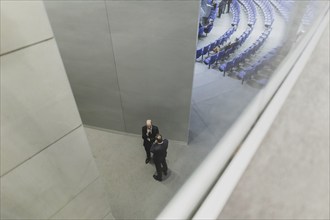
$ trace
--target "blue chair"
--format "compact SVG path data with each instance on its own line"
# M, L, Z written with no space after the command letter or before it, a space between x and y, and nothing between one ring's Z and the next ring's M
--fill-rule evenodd
M198 59L202 54L203 49L201 48L202 49L198 49L196 52L196 59Z
M218 54L214 54L216 55L213 55L204 60L204 62L207 66L208 65L209 70L210 68L210 66L216 62Z
M198 37L199 37L203 36L204 32L204 28L205 27L201 26L200 25L198 33Z
M243 79L245 78L246 72L243 70L241 71L237 73L236 72L236 76L237 78L242 80L242 85L243 83Z
M221 41L220 45L223 45L226 41L227 40L225 35L221 37Z
M200 22L199 24L198 33L198 37L202 37L204 33L204 28L201 24Z
M206 35L206 37L208 33L210 33L213 28L213 23L204 28L204 32Z
M208 53L210 45L205 46L202 50L202 59L203 61L203 56L207 53Z
M221 44L222 37L221 39L221 36L218 40L217 38L215 45L216 43L216 46L220 46Z
M224 58L225 56L225 51L224 50L220 51L217 55L217 61L215 62L217 62Z
M237 78L242 80L241 83L243 84L245 80L247 80L248 77L249 79L249 72L247 71L241 70L243 71L241 71L238 73L236 75Z
M236 48L232 47L231 48L227 50L228 57L231 53L233 53L235 49Z
M238 66L239 66L239 62L240 63L244 60L243 55L244 54L239 54L235 59L235 65Z
M208 44L210 45L208 53L209 56L209 54L216 46L216 42L212 42L214 43Z
M224 76L226 75L224 74L234 66L234 60L233 60L231 61L230 61L219 66L219 70L224 72L223 75Z
M210 14L209 19L215 20L216 16L216 10L211 10Z

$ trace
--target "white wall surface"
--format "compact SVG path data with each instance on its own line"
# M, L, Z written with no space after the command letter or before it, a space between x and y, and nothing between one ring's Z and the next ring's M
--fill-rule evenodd
M39 152L75 128L81 125L81 121L65 73L54 39L42 43L14 52L1 57L1 84L2 92L1 96L2 106L2 153L4 154L1 161L1 175L18 165Z
M188 138L189 118L193 75L194 71L194 57L196 46L198 19L199 1L194 0L184 1L158 1L142 0L135 1L46 1L46 7L64 62L79 110L84 124L110 129L140 134L142 126L147 118L151 118L165 137L186 142Z
M115 67L115 62L107 18L107 14L104 1L45 1L52 26L57 33L56 37L67 73L76 99L80 114L85 124L111 129L125 131L117 77Z
M90 149L65 71L42 1L1 1L1 113L1 219L46 219L50 218L63 219L102 219L111 216L111 212L107 197Z
M53 37L53 34L51 28L47 19L41 19L43 18L48 18L43 5L40 1L12 1L0 0L1 19L1 37L0 52L1 54L21 48Z

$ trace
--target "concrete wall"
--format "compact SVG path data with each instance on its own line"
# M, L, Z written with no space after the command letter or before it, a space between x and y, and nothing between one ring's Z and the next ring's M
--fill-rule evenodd
M151 118L160 128L161 133L168 138L187 142L188 137L189 117L191 97L198 16L199 0L179 1L71 1L66 1L46 1L47 10L73 90L74 95L84 124L115 130L140 134L141 128L147 118Z
M111 213L108 201L91 152L65 71L42 1L7 1L1 0L1 46L0 50L1 74L1 198L1 219L46 219L50 218L63 219L75 218L80 219L102 219Z

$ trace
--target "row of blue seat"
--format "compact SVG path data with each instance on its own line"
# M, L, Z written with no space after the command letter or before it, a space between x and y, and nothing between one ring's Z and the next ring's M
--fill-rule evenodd
M289 12L292 8L294 6L295 0L273 0L271 1L276 1L285 8L285 10Z
M268 27L272 26L274 19L272 7L269 2L270 1L266 1L254 0L255 3L260 7L263 12L264 16L264 24L267 28Z
M219 70L222 71L224 76L225 76L225 73L236 67L239 67L240 64L247 59L257 52L257 51L263 44L268 37L271 31L272 30L268 29L267 30L263 32L255 42L248 48L243 52L230 61L222 64L219 66Z
M202 56L202 61L203 59L203 57L207 52L209 56L209 52L213 50L215 47L223 45L230 37L234 32L235 31L240 20L240 8L237 0L233 0L232 4L230 9L233 14L233 18L231 23L232 25L232 27L230 28L221 36L215 41L204 47L196 50L196 59L197 59ZM201 26L200 24L199 36L203 34L205 32L204 28L201 32ZM218 4L217 8L219 6ZM213 28L213 23L212 26Z
M249 79L261 69L268 64L271 59L275 56L279 47L270 51L264 56L251 65L251 64L246 68L236 73L237 78L242 80L242 85L245 80ZM254 0L255 3L260 7L263 12L265 17L265 21L264 23L266 27L271 27L274 21L273 9L269 1L264 1ZM271 28L268 28L257 40L255 43L236 58L236 60L239 60L246 56L246 54L254 54L259 48L262 44L265 39L267 38L271 31ZM289 10L292 5L291 3L287 4L280 0L271 1L275 8L277 8L285 19L288 20L289 16ZM285 1L288 2L290 1Z
M226 50L226 52L222 55L225 57L227 57L232 53L240 46L243 44L253 30L253 26L248 25L250 26L246 28L246 29L236 40L230 47L231 47L230 50ZM240 6L238 0L234 0L231 6L231 10L233 14L233 21L235 17L234 13L235 14L239 16L240 16ZM205 64L209 65L209 69L210 67L211 64L212 66L212 62L208 63L210 62L206 61ZM232 26L236 27L235 23L232 22ZM222 59L223 58L219 56L218 58ZM219 62L219 60L220 59L216 60L216 65L218 60ZM246 1L252 1L250 0L243 0ZM238 17L238 21L239 23L239 19ZM212 61L211 59L210 61Z
M252 32L253 28L249 27L247 27L247 29L243 32L241 36L237 38L236 39L234 43L230 43L225 46L224 45L223 51L218 52L218 53L206 58L204 61L205 64L209 66L208 68L210 68L211 65L219 63L217 62L225 58L230 56L230 54L234 52L237 48L243 44L250 34ZM199 50L197 51L196 55L201 54L205 55L207 52L203 51L206 48L204 47L202 51ZM233 30L233 29L230 29L227 38L228 40L230 35ZM214 48L215 46L213 47L214 42L210 44L210 49L211 48ZM208 56L209 54L209 52L212 50L208 50ZM206 46L207 48L209 45L208 46Z
M243 6L247 12L248 16L248 24L249 26L253 26L256 22L256 18L257 14L255 6L253 2L251 1L253 0L238 0Z
M247 27L245 31L238 37L238 40L240 43L241 46L249 36L251 33L253 29L253 27Z
M227 70L229 70L234 67L239 63L244 60L249 56L257 51L264 41L268 36L271 30L272 29L268 29L256 40L257 41L253 44L241 54L231 61L225 63L219 66L219 70L224 72L224 76ZM253 28L252 24L240 37L235 40L238 41L234 43L237 45L231 47L230 50L225 50L213 55L209 57L204 60L204 63L208 65L208 69L213 64L217 65L219 61L225 59L223 58L227 57L239 47L237 46L241 46L247 38L251 32ZM197 51L197 57L205 55L207 52L209 55L210 48L213 49L214 42L209 45ZM250 8L250 11L254 11L253 14L255 14L255 7L250 5L254 3L250 0L241 0L242 2L244 1L243 6L247 8ZM232 7L233 12L235 10L233 6ZM264 7L268 7L272 7L268 4L269 5ZM236 3L238 3L237 0ZM208 52L205 51L208 50ZM270 13L272 12L267 12Z
M277 56L278 51L280 47L276 47L278 48L274 48L271 50L265 55L259 59L253 64L251 65L247 68L236 73L236 76L237 78L242 80L242 84L247 80L252 78L253 76L253 75L257 74L258 71L265 67L276 54Z
M275 48L254 63L254 56L268 37L272 30L272 26L274 21L274 8L278 10L286 20L288 18L288 14L292 5L291 0L234 0L230 9L233 15L232 24L233 28L231 30L235 31L237 27L236 27L240 19L240 7L239 3L241 4L247 13L249 29L246 30L240 37L236 38L235 42L231 44L224 44L229 40L232 33L224 34L221 38L201 49L197 50L196 59L202 56L202 60L209 68L213 65L217 65L217 68L225 75L227 71L235 70L234 74L237 78L242 80L242 83L252 77L262 68L269 63L269 62L277 52L278 48ZM264 24L266 29L251 46L238 55L228 61L228 59L232 53L242 45L249 36L256 22L257 11L256 13L256 5L260 8L264 16ZM217 45L223 45L221 51L214 54L210 53ZM203 55L207 55L211 55L203 60Z
M257 41L245 51L237 57L238 58L231 61L230 61L219 66L219 70L223 71L225 76L226 69L230 69L243 59L245 59L248 54L252 54L253 53L260 47L263 42L268 36L270 32L271 29L267 29ZM253 25L245 31L240 37L236 39L238 41L236 46L232 47L231 50L223 51L220 52L211 56L204 60L204 63L208 65L209 67L213 64L217 65L219 61L224 59L224 57L227 57L236 49L243 44L251 32L253 28ZM253 14L255 14L255 7L254 7L250 5L254 3L250 0L244 0L242 2L244 1L243 6L247 8L250 8L250 11L254 11ZM206 54L206 52L204 49L204 53L200 50L196 53L198 54ZM272 7L269 5L265 7ZM234 7L232 5L232 11ZM209 48L213 48L212 46ZM236 3L238 4L237 0Z
M201 59L203 62L203 56L207 54L209 55L210 52L213 51L214 48L218 46L221 46L228 40L235 30L235 29L236 28L232 27L226 31L222 36L215 41L204 47L197 50L196 53L196 59L197 59L202 56L202 59Z
M216 54L209 57L204 60L204 63L210 67L210 66L214 64L217 65L220 60L224 60L224 58L229 57L231 53L233 53L237 48L243 44L252 31L252 28L248 28L240 37L236 39L234 43L230 44L225 46L224 49Z
M209 66L208 68L210 68L211 65L215 64L217 65L220 60L223 60L228 57L238 48L239 44L239 42L234 42L234 43L228 46L229 47L222 50L216 54L212 55L204 60L204 63Z
M233 0L232 4L230 6L230 10L233 16L231 24L233 26L238 26L238 25L240 21L240 8L239 4L237 0Z
M286 21L290 20L289 19L289 13L292 6L293 5L289 2L291 1L286 1L272 0L271 2L275 8L279 11Z

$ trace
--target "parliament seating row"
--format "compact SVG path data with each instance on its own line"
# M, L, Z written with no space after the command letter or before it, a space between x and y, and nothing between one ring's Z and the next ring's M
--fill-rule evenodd
M256 22L256 18L257 14L255 6L253 2L251 1L253 0L238 0L240 4L241 3L242 4L246 11L248 16L248 24L249 26L253 26Z
M213 51L214 48L218 46L222 46L224 43L228 41L228 40L235 30L235 29L236 28L232 27L229 29L221 36L216 40L213 42L212 42L206 46L197 50L196 53L196 59L199 59L201 56L201 61L203 61L204 55L208 54L208 56L210 52Z
M239 4L237 0L233 0L232 4L230 6L230 10L233 16L231 24L233 26L238 26L238 25L240 21L240 8Z
M289 13L292 6L293 6L291 1L289 0L274 0L270 1L272 4L280 13L284 18L287 22L289 19Z
M278 48L275 48L270 51L264 56L256 61L257 53L268 37L272 30L272 26L274 21L274 8L278 10L283 17L287 19L286 15L290 12L291 3L287 3L283 0L268 0L270 1L262 0L234 0L230 10L232 14L232 27L224 34L220 38L206 46L197 50L196 53L196 60L201 57L201 61L210 68L214 64L223 74L225 76L226 72L234 70L233 75L242 80L242 83L249 79L267 64L270 59L277 53ZM257 40L241 53L233 57L231 56L246 40L250 35L256 22L257 13L256 10L256 6L258 6L263 14L264 18L264 24L266 28L262 34L257 39ZM233 43L229 42L231 36L236 29L240 19L241 14L240 3L247 14L248 26L241 36L237 37ZM221 46L218 52L212 50L217 46Z
M252 78L252 77L258 73L258 71L262 69L271 62L272 58L278 54L278 51L280 47L276 47L278 48L274 48L271 50L265 55L259 59L254 63L248 67L241 71L237 72L236 77L241 80L242 80L242 84L247 80Z
M267 27L273 26L272 25L274 21L273 11L272 7L269 2L270 1L264 1L254 0L255 4L257 4L263 12L264 16L264 25Z
M230 61L224 63L219 66L219 70L222 72L223 72L224 77L226 72L231 70L234 68L239 67L241 63L248 59L258 51L258 50L263 44L268 37L270 33L270 31L268 28L267 30L263 32L253 44L245 50Z
M204 63L210 67L210 66L214 64L217 65L220 60L223 60L228 57L240 47L248 37L252 31L252 28L248 27L246 31L238 38L236 38L235 42L231 43L231 42L223 47L221 51L219 52L218 53L206 58L204 61Z
M233 0L233 3L231 4L231 8L230 8L233 15L233 18L231 23L232 25L232 27L230 28L221 36L215 41L204 47L196 50L196 59L199 59L197 58L202 57L202 59L201 59L203 62L203 56L206 55L206 52L209 56L209 52L213 50L215 47L223 45L231 36L234 32L235 31L240 20L239 18L240 14L240 8L237 0ZM199 32L199 35L203 34L204 31L203 29L203 32Z

